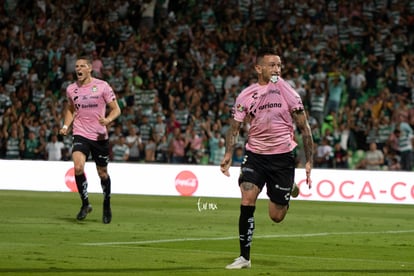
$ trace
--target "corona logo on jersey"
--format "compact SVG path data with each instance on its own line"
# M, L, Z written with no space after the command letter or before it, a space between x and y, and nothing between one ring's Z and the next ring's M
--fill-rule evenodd
M183 196L190 196L197 190L198 186L198 180L194 173L190 171L182 171L176 176L175 181L175 186L177 191Z

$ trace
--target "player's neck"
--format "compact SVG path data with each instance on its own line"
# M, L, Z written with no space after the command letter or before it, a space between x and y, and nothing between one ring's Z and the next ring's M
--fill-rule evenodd
M260 80L256 83L259 84L260 86L267 85L269 82L270 81Z
M82 80L78 80L79 86L84 86L92 82L92 78L93 80L92 76L90 76Z

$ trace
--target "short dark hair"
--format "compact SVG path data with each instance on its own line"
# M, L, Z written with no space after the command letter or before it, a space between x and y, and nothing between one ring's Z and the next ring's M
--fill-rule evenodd
M78 60L85 60L87 64L92 65L92 59L88 56L82 55L84 56L80 56L79 55Z
M276 47L264 47L258 50L256 56L256 63L259 63L264 56L269 55L279 55L278 47L274 46Z

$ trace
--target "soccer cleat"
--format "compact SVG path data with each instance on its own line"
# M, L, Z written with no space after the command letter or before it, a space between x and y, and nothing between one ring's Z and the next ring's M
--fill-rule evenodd
M104 206L103 215L103 222L104 224L108 224L110 223L112 219L112 215L111 208L109 207L105 208Z
M77 215L77 220L84 220L88 214L88 213L92 212L93 208L92 210L92 205L88 204L90 205L84 206L82 206L78 214Z
M294 182L292 187L291 196L294 198L298 197L300 191L299 188L295 182Z
M251 268L251 262L250 260L246 260L243 256L239 256L241 257L236 258L233 263L230 264L225 267L227 269L236 269Z

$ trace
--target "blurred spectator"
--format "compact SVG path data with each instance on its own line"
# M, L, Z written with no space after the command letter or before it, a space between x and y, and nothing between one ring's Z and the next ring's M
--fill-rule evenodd
M328 90L326 88L319 80L315 79L311 81L309 93L310 97L309 101L310 105L310 115L316 119L318 123L318 125L322 125L324 118L327 99Z
M191 126L189 126L185 133L187 138L186 139L188 142L186 149L186 154L187 162L192 164L196 164L200 163L200 161L204 148L202 137L198 134L197 130L195 129Z
M52 134L50 137L50 141L45 145L46 157L45 155L46 160L53 161L59 161L63 159L63 151L65 147L64 143L60 141L58 141L58 137L57 134Z
M141 152L143 152L144 148L143 146L141 137L139 136L137 128L133 125L128 126L128 133L126 137L125 141L129 148L129 154L128 161L133 162L135 162L140 161L141 157Z
M148 163L152 163L156 161L156 154L157 146L155 141L153 137L151 136L148 141L145 145L145 150L144 148L145 156L145 162Z
M356 145L356 149L367 150L368 148L366 144L366 139L368 132L368 122L370 118L370 116L366 115L367 114L365 113L370 111L363 109L365 108L359 108L353 119L352 123L350 127L351 127L352 134L355 140Z
M378 82L381 75L381 73L383 69L382 65L378 60L377 56L373 53L368 53L367 60L367 61L364 65L364 70L366 82L366 86L365 86L367 94L372 94L376 95L377 94Z
M361 68L361 65L357 64L352 67L349 76L349 84L348 88L349 99L360 99L363 95L364 97L364 90L366 86L366 78L364 73Z
M169 143L169 154L170 158L169 159L172 164L182 164L186 163L186 161L185 150L187 146L187 141L182 133L180 128L175 128L172 133L173 135L170 140Z
M141 118L141 122L138 127L142 143L144 148L153 135L153 127L149 122L149 118L147 115L143 115Z
M3 123L3 119L2 121L3 115L8 107L11 107L12 103L9 95L5 93L7 92L6 91L4 87L5 86L0 85L0 122Z
M16 128L12 128L10 132L10 135L7 135L6 149L5 156L6 159L21 159L21 152L23 148L23 144L24 138L20 135L19 137L18 129Z
M394 131L395 138L396 148L401 158L400 162L401 166L401 170L407 171L411 171L413 166L412 156L413 154L413 131L409 124L405 122L400 122Z
M42 156L43 150L45 146L45 144L41 143L37 137L34 131L29 131L27 138L23 139L20 140L20 149L22 152L22 159L33 160L40 159L44 159L45 157L46 156Z
M161 163L170 163L169 158L169 147L167 135L163 135L160 139L157 144L156 151L156 162Z
M232 159L232 166L237 166L237 167L241 166L242 162L243 162L245 157L244 152L243 146L239 145L240 146L236 146Z
M343 169L347 169L348 167L348 152L342 147L340 142L336 142L338 143L335 143L333 151L333 166L334 168Z
M141 7L141 13L140 28L143 29L151 30L154 26L154 18L155 14L156 0L144 0Z
M325 110L325 114L329 114L331 111L335 111L335 113L339 109L342 97L346 90L345 85L345 78L343 75L333 74L335 75L329 77L328 80L328 99L327 104ZM352 97L349 98L352 99Z
M384 163L384 155L382 151L378 149L377 150L377 146L375 142L373 142L369 144L369 148L370 149L365 152L365 157L362 161L362 163L359 167L359 168L363 168L369 170L381 170Z
M212 163L214 165L220 165L221 162L224 156L225 152L225 140L224 138L220 138L218 142L218 146L214 150L212 153L212 158L213 156Z
M116 162L124 162L128 161L130 151L128 146L126 143L126 138L123 136L121 136L112 147L112 160Z
M333 152L333 147L330 145L329 140L325 137L323 137L321 143L317 145L316 146L315 164L315 168L332 168L332 159L334 151Z

